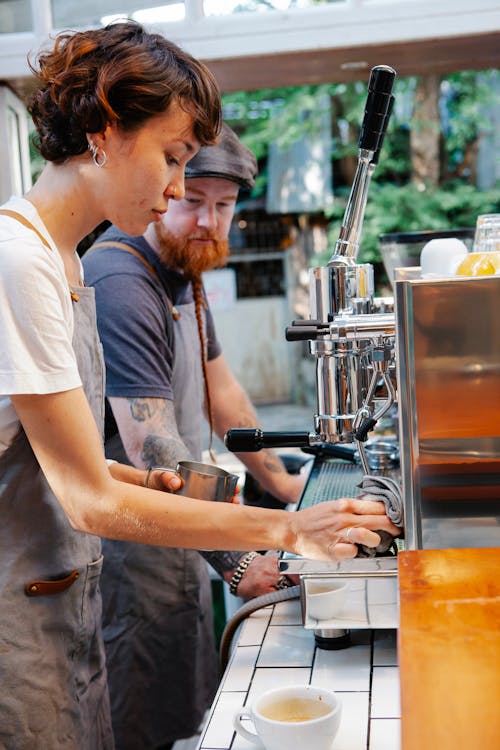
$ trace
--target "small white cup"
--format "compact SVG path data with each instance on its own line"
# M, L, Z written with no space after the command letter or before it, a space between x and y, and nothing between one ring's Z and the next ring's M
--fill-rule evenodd
M453 276L458 266L468 253L467 246L460 240L456 238L451 237L447 238L437 238L429 241L422 249L420 257L421 275L424 278L446 277Z
M326 689L303 685L281 687L265 692L254 701L251 707L242 707L234 714L233 723L235 730L251 743L264 747L268 750L292 750L296 748L302 750L331 750L339 727L341 715L341 701L335 693ZM241 721L246 718L252 720L256 733L246 728Z
M306 614L310 617L319 620L327 620L338 616L344 607L348 585L345 581L325 580L319 579L313 580L309 579L305 581L306 599Z

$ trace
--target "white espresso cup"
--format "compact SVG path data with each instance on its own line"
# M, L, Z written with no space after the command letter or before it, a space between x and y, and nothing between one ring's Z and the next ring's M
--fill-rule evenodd
M338 616L344 607L348 585L345 581L330 579L310 579L305 581L306 601L306 614L310 617L319 620L327 620Z
M329 690L312 686L296 685L281 687L267 691L254 700L251 706L242 707L234 714L233 723L235 730L251 743L264 747L268 750L331 750L339 727L341 715L341 702L337 695ZM243 719L249 719L253 724L255 732L251 731L243 723Z

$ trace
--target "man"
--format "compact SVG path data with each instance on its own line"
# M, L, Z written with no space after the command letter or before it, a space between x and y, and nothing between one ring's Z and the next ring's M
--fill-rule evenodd
M226 125L216 146L203 148L186 167L185 195L177 195L160 221L150 225L143 237L131 238L110 227L83 259L87 284L95 287L99 330L106 358L108 413L106 455L141 467L172 466L185 457L200 460L203 413L208 417L210 426L221 438L230 426L258 426L256 415L248 397L231 372L218 343L201 282L201 272L224 264L228 254L228 235L240 186L252 188L257 170L255 158ZM154 548L107 540L104 545L103 618L113 719L117 750L158 750L194 733L213 697L217 682L209 576L204 558L196 551ZM277 571L276 555L203 552L203 556L231 585L232 592L247 599L276 590L283 582ZM299 500L304 477L290 474L273 450L239 456L262 487L285 504Z

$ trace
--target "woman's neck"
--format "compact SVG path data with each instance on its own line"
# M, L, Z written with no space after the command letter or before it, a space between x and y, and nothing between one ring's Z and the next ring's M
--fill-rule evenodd
M90 191L86 189L83 171L83 161L80 163L80 157L74 157L66 163L62 165L47 164L33 187L24 197L34 205L66 264L66 258L72 264L78 243L106 218L98 214L94 207L95 202Z

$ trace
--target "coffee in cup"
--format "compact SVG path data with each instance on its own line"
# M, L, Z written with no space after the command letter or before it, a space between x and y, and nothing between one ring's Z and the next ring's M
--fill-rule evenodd
M341 713L341 704L337 695L332 691L308 685L293 685L270 690L257 697L250 707L242 707L234 714L233 723L236 731L253 744L262 745L268 750L290 750L308 748L316 750L331 750L340 723ZM242 719L250 719L255 729L255 733L249 730L243 723Z
M282 699L270 704L261 710L262 715L266 718L276 721L291 722L296 722L309 721L324 715L328 714L331 710L330 706L320 701L309 698L302 698L298 698Z

